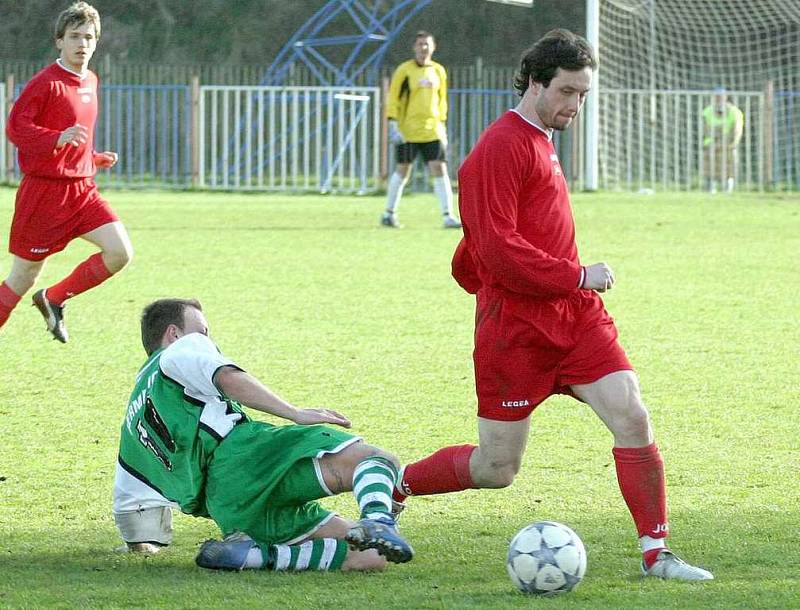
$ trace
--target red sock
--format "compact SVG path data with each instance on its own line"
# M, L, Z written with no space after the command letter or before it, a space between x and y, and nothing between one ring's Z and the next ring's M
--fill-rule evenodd
M0 286L0 327L2 327L7 320L13 310L20 300L21 296L12 291L4 281Z
M653 538L666 538L668 530L665 478L663 461L656 445L654 443L648 446L637 448L614 448L613 452L619 485L624 499L631 513L637 529L639 537L646 536Z
M46 289L46 297L53 304L61 306L67 299L87 291L105 281L113 275L104 264L101 253L96 253L77 266L68 277Z
M471 453L478 447L474 445L467 445L452 446L441 449L426 458L406 466L404 470L402 479L399 483L404 495L425 495L438 494L465 490L473 487L469 466Z
M657 548L643 552L643 560L645 567L649 569L655 562L658 557L658 554L665 548Z

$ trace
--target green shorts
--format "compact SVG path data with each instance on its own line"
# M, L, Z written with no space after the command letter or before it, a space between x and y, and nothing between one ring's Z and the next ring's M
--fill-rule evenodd
M315 500L332 494L324 484L316 460L328 453L335 454L361 439L335 429L322 426L275 426L262 422L251 421L235 427L214 452L208 466L206 489L206 505L209 513L225 535L235 531L242 531L261 544L295 543L305 538L327 522L334 515Z

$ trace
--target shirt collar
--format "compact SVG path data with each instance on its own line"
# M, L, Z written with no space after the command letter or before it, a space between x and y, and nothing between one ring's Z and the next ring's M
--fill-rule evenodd
M516 108L512 108L511 111L518 115L524 121L543 133L547 137L548 141L552 141L553 135L553 129L545 129L534 123L520 113Z
M56 59L57 65L64 70L76 76L81 80L84 80L88 74L88 70L82 73L76 72L66 67L62 62L60 57Z

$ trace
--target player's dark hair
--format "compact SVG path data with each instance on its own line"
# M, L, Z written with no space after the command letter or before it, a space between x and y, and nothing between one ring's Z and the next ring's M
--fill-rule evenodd
M435 38L432 33L429 32L425 30L420 30L418 31L417 31L414 37L414 42L419 39L422 38L426 38L430 37L434 42L435 45Z
M55 40L63 39L67 28L73 28L78 27L87 23L94 25L96 37L99 41L101 30L100 17L97 10L92 6L86 2L81 1L74 3L62 12L57 19L55 29Z
M555 29L548 32L522 55L520 68L514 79L514 86L519 96L523 95L528 88L530 80L540 83L547 88L559 68L570 71L577 71L589 66L593 70L597 68L597 64L592 47L586 39L567 30L561 29Z
M174 325L183 330L184 326L184 311L190 307L202 311L202 305L196 299L182 299L173 298L156 300L144 308L141 319L141 336L143 346L148 356L161 347L161 343L168 326Z

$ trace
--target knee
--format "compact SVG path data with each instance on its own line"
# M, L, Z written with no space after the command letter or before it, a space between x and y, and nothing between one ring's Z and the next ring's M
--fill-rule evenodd
M511 485L520 469L522 463L518 460L485 460L478 452L477 461L473 464L472 473L473 483L482 488L504 488Z
M12 271L5 282L9 288L18 295L22 296L30 290L34 285L40 273L41 268L30 268L22 270L17 269Z
M363 445L364 454L362 459L366 459L374 457L381 458L393 464L398 470L401 465L399 459L393 454L380 448L369 445Z
M652 439L652 434L649 414L644 404L640 401L634 401L626 406L621 417L618 418L614 436L619 440L625 440L627 444L631 442L648 444Z
M130 263L133 257L133 249L131 244L127 243L122 245L119 247L112 250L107 250L103 252L103 261L110 273L116 273L120 271Z
M381 458L393 464L395 468L400 469L400 462L396 456L382 449L362 442L358 442L346 450L348 454L353 468L359 463L367 459L374 458Z
M496 466L490 471L490 475L485 482L484 487L495 488L503 488L508 487L512 484L519 469L511 465L504 465Z
M431 162L429 165L430 172L432 176L437 177L442 177L446 175L446 165L440 162Z

